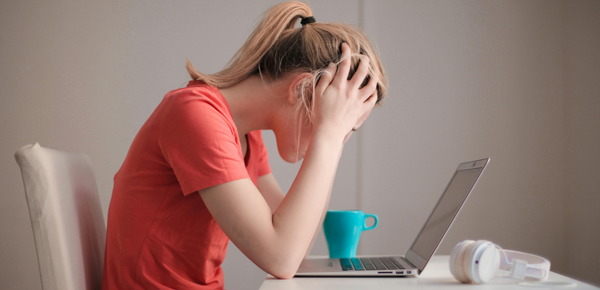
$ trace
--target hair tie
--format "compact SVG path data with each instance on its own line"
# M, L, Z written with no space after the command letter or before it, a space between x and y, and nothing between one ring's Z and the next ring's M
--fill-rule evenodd
M303 26L307 25L305 24L315 23L316 21L314 17L312 16L308 17L302 17L301 24Z

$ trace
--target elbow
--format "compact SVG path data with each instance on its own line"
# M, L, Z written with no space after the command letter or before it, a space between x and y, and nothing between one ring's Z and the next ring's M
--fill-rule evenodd
M288 279L293 278L296 273L301 261L295 261L295 259L283 259L266 266L264 270L271 275L279 279Z
M294 274L290 274L292 275L285 275L278 277L275 278L279 279L290 279L294 277Z
M269 243L268 245L264 245L261 250L256 252L257 255L250 259L264 271L278 279L289 279L294 277L304 258L307 250L303 245L298 245L298 243L286 242L285 241L281 243Z
M288 279L293 278L296 272L295 270L293 271L279 270L275 270L268 273L278 279Z

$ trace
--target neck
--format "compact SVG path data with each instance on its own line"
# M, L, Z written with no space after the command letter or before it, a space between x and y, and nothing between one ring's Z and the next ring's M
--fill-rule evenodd
M285 94L287 87L280 81L271 82L263 81L259 76L253 75L240 82L228 88L219 89L227 101L232 112L233 118L241 140L245 140L241 137L254 130L272 129L271 118L276 108L281 106L286 99Z

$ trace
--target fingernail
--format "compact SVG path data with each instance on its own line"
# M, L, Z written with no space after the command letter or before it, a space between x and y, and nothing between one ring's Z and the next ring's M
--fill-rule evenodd
M335 65L333 64L335 63L329 63L328 67L329 69L333 69Z

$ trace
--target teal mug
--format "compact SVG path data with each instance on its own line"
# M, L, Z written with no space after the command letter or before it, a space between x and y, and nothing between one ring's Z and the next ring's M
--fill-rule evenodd
M341 210L328 210L323 225L324 233L328 246L330 258L344 258L355 257L357 248L362 231L374 229L378 223L378 217L374 214L366 214L358 210L347 211ZM366 225L366 219L371 216L374 220L374 224L370 227Z

